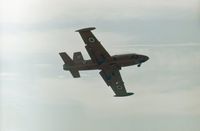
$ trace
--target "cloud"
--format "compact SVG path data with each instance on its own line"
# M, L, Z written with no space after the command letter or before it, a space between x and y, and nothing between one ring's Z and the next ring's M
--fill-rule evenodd
M3 15L1 21L6 22L16 22L18 23L31 22L29 23L56 19L60 17L77 18L77 17L90 19L93 18L104 18L108 19L113 16L118 17L122 12L123 16L139 16L143 14L148 14L148 12L153 10L165 8L170 10L171 9L175 9L182 10L180 9L193 10L197 10L199 1L195 0L188 2L188 0L180 0L172 1L156 0L148 1L144 0L140 1L137 0L133 1L128 0L122 1L118 1L114 2L111 0L104 0L100 2L98 1L86 0L82 1L78 0L72 1L67 0L67 1L60 0L55 2L56 1L49 1L45 0L39 1L38 0L32 1L20 0L16 1L4 0L2 3L2 11Z
M148 1L144 0L140 1L133 1L127 0L114 2L110 0L106 1L93 1L89 0L83 1L65 1L61 0L57 1L48 1L44 0L26 1L22 0L14 1L7 0L2 2L1 21L1 55L0 59L1 63L1 94L2 122L2 129L6 131L13 130L18 130L22 131L33 130L71 130L75 131L82 130L138 130L142 131L149 130L179 130L183 131L190 130L197 131L199 128L198 122L200 105L198 103L199 91L199 73L200 75L199 45L198 0L178 0L172 1L156 0ZM57 53L65 51L72 57L73 52L78 51L83 51L84 58L89 59L83 43L79 35L73 30L90 26L96 26L97 30L94 33L111 55L123 53L136 53L148 55L151 59L143 64L141 68L133 67L124 68L120 71L122 75L127 90L136 93L130 97L119 98L113 97L114 94L110 87L107 87L103 80L99 75L99 71L89 71L85 72L81 71L81 79L73 79L70 73L62 69L63 62Z

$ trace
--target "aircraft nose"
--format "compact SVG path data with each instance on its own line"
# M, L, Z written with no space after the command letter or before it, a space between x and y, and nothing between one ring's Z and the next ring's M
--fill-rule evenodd
M147 56L145 56L144 60L145 58L145 61L149 60L149 57Z
M144 62L148 60L149 58L149 57L144 55L142 59L142 62Z

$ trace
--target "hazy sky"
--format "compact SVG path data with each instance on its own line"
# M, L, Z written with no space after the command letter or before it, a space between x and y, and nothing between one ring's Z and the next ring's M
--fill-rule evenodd
M1 115L0 126L1 131L123 131L199 131L200 127L200 80L200 0L120 0L116 1L110 0L19 0L0 0L1 9L0 14L0 83L1 94L0 111ZM113 91L107 86L99 75L99 71L80 72L81 78L77 79L73 79L70 73L62 70L63 62L57 53L65 51L72 57L72 53L76 51L81 51L86 59L90 58L85 50L84 45L79 34L74 32L76 29L93 26L97 28L94 32L97 37L111 55L123 53L137 53L147 55L151 58L139 68L136 66L121 69L121 74L126 86L127 90L135 93L133 96L120 98L113 97Z

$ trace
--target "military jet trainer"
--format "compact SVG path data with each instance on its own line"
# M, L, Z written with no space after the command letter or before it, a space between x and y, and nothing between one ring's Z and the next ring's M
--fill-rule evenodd
M72 76L76 78L80 77L79 71L84 70L93 70L97 69L101 71L99 73L107 85L111 87L117 97L128 96L132 95L134 93L128 92L126 91L123 80L122 79L119 70L123 67L134 65L136 65L140 68L141 64L148 60L150 58L147 56L133 53L131 54L114 55L112 57L105 49L93 34L93 33L90 31L95 29L95 27L89 27L91 28L86 28L78 30L75 32L79 32L85 44L85 47L88 53L91 58L90 60L84 60L82 55L81 52L74 52L73 56L73 60L69 57L67 53L63 52L59 53L61 57L64 62L63 69L71 72Z

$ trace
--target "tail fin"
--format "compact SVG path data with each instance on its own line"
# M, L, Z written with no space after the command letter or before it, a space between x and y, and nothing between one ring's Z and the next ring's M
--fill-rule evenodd
M59 53L59 54L66 65L70 66L69 70L73 77L76 78L80 77L80 75L78 69L74 68L74 66L73 68L74 64L73 60L64 52L63 52Z
M84 62L84 60L81 52L74 52L73 58L73 62L79 64L85 63Z

